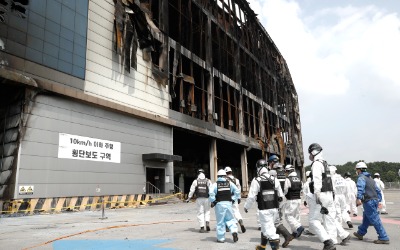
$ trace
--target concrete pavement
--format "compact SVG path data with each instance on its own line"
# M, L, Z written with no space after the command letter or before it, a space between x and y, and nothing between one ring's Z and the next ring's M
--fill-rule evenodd
M226 233L226 243L216 243L215 219L214 208L211 212L211 233L198 233L199 228L196 217L196 203L179 203L137 208L128 208L104 211L106 219L101 219L102 215L101 211L70 212L69 213L0 218L0 249L132 249L232 249L254 249L260 240L260 233L257 229L256 220L256 209L255 205L247 214L242 212L243 219L247 229L247 233L239 233L239 242L233 243L231 234ZM400 190L384 191L387 204L388 215L380 215L391 241L390 245L377 245L373 243L377 236L374 228L370 227L368 232L363 241L353 238L347 246L337 246L337 249L346 249L350 250L359 249L400 249L400 211L399 207L400 201ZM322 249L323 244L314 236L303 236L292 241L287 249L303 250L308 249ZM353 230L347 229L347 225L343 224L344 228L352 233L357 230L357 226L361 223L362 216L352 217L354 226ZM307 208L302 207L302 224L308 228ZM244 198L240 206L243 212ZM362 214L361 207L358 215Z

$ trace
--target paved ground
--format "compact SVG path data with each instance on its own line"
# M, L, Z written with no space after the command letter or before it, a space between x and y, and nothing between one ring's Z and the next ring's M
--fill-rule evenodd
M20 217L12 217L0 218L0 249L97 249L204 249L253 249L260 240L260 232L256 227L255 206L246 215L243 211L244 222L248 229L246 233L239 233L239 242L233 243L231 236L227 234L227 239L225 243L216 243L215 218L214 210L212 209L211 218L212 230L208 233L198 234L198 225L196 219L194 203L178 203L131 209L105 210L106 219L100 219L102 216L101 211L91 212L75 212L52 215L39 215ZM389 215L381 216L391 241L390 245L376 245L371 242L377 238L375 230L371 227L363 242L353 238L348 246L337 246L337 249L346 249L350 250L357 249L400 249L400 191L385 191ZM322 249L322 245L315 236L303 236L291 242L287 249L305 250L310 249ZM304 226L308 226L307 217L307 208L302 207L302 219ZM356 228L348 231L354 232L361 221L361 216L352 218ZM362 215L361 207L358 214Z

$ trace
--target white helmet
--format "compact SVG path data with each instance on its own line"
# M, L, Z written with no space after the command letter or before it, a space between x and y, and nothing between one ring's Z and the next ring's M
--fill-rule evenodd
M355 169L367 169L367 164L366 166L365 162L360 162L356 164Z
M333 175L335 174L337 170L336 166L329 166L330 174Z
M378 173L374 173L374 178L375 176L380 177L380 174Z
M273 169L269 171L269 175L276 177L277 177L277 171L274 169Z
M311 173L311 171L306 171L306 177L309 177Z
M217 176L226 176L226 171L224 169L220 169L217 173Z
M285 167L285 171L290 171L294 170L294 169L293 165L288 165Z
M226 166L224 170L226 171L224 172L232 172L232 169L228 166L227 167Z
M278 162L273 165L273 169L283 169L283 165L280 163Z

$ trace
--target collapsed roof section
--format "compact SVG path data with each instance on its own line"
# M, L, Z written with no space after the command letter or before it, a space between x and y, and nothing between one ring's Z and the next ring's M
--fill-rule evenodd
M115 51L123 57L126 72L130 72L131 68L136 69L136 53L138 48L143 51L143 59L151 64L154 80L169 88L171 97L170 109L213 124L258 141L263 152L279 154L282 159L288 158L299 165L304 164L298 97L287 64L267 32L260 23L256 15L245 0L179 0L169 1L147 0L115 0Z

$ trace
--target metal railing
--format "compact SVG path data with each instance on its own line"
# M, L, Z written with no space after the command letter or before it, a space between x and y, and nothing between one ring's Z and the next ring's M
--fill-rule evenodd
M183 192L181 188L174 184L174 191L175 195L177 193L182 193L183 195Z
M174 184L174 193L178 199L182 200L184 197L183 190L181 188Z
M144 192L147 194L151 194L156 198L160 197L160 188L159 190L156 186L149 182L146 182L145 188Z

